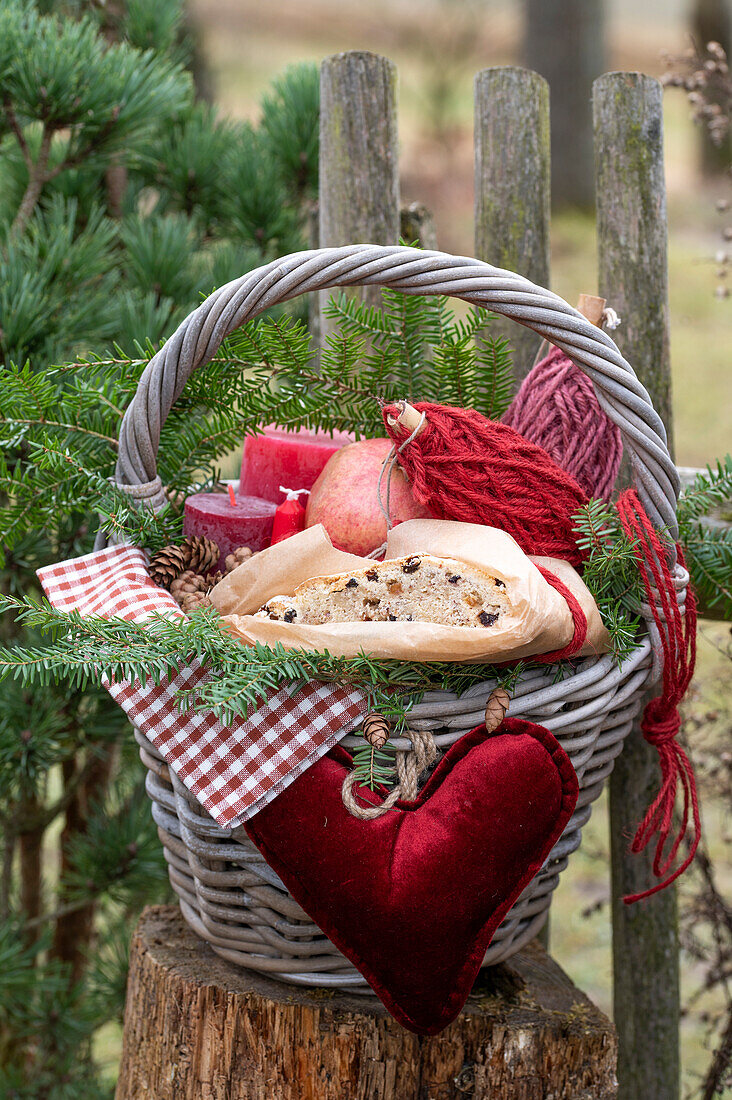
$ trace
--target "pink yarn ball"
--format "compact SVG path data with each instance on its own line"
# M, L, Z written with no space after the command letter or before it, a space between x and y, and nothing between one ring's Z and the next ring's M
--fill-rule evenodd
M543 447L564 470L574 476L588 496L606 500L610 497L622 460L622 439L618 427L610 421L599 405L591 381L560 349L554 347L549 354L531 369L502 420L529 440Z

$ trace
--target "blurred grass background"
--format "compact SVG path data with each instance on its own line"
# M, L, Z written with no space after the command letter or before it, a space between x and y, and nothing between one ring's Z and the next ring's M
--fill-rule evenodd
M294 61L314 60L344 49L367 49L388 55L399 67L402 202L423 201L436 215L439 248L462 254L472 254L472 82L475 72L487 66L520 63L521 5L515 0L485 0L479 30L462 57L450 53L453 17L459 14L459 0L283 0L267 5L258 0L193 0L190 5L213 76L217 102L234 117L257 118L259 99L273 77ZM697 135L683 94L670 90L665 98L665 134L670 233L670 299L676 457L680 465L701 466L731 449L732 370L729 352L732 334L732 300L715 298L715 258L723 221L714 204L729 190L729 183L703 181L697 165ZM597 805L580 849L564 874L552 907L551 949L557 960L604 1011L611 1013L611 943L609 919L607 809L604 797ZM609 69L638 69L657 76L663 72L662 49L678 55L687 45L683 0L616 0L608 5ZM729 642L729 626L702 623L697 681L687 708L691 725L705 723L705 739L713 747L729 743L732 664L718 651ZM554 216L552 234L552 288L573 303L581 291L593 293L596 287L596 242L592 216L568 211ZM729 808L709 801L703 807L706 832L726 894L732 887L732 873L725 861ZM696 1013L682 1024L684 1079L688 1089L707 1061L704 1027ZM453 93L439 120L434 100L435 75L448 60L454 65ZM100 1039L100 1050L112 1074L119 1048L119 1031L110 1025ZM684 995L694 988L699 972L682 956Z

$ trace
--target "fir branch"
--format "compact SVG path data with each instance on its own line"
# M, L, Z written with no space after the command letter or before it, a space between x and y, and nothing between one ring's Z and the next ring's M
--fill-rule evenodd
M714 466L707 466L681 494L678 506L679 538L684 550L693 586L709 608L716 608L725 619L732 621L732 528L721 526L708 516L732 502L732 456L727 455Z
M710 608L716 608L727 622L732 620L732 528L724 528L698 523L690 524L686 522L682 536L687 564L694 588Z
M637 646L637 635L640 624L639 610L643 597L642 585L638 564L638 543L626 535L614 505L593 499L575 514L573 530L577 533L577 546L586 553L583 572L583 580L594 597L602 619L609 633L612 653L620 667Z
M682 491L678 505L678 516L680 528L683 529L686 524L708 514L716 508L727 503L732 503L732 457L728 454L722 460L718 460L715 468L708 465L705 472L697 474L693 483Z
M47 170L54 130L48 123L44 121L38 156L29 166L29 176L27 186L15 217L10 227L10 235L20 235L25 228L41 195L44 186L48 180L48 174Z
M118 448L118 438L94 430L86 426L58 421L42 417L36 419L17 417L3 420L11 428L15 426L23 428L31 427L41 429L59 430L67 434L78 434L101 441L116 449Z
M389 400L401 398L471 406L494 418L501 415L510 401L512 382L510 350L505 339L489 337L490 313L475 308L465 320L457 321L446 298L404 295L397 291L383 290L382 295L383 309L342 295L331 298L325 312L335 320L344 339L360 341L365 350L358 371L359 380L371 391Z
M6 544L12 546L29 524L36 524L40 510L52 516L58 511L83 513L88 511L95 512L101 517L101 529L108 535L117 535L153 551L182 537L182 518L170 505L157 512L135 504L134 499L97 471L86 466L64 448L52 444L30 443L26 444L30 457L36 459L34 479L29 479L27 470L21 469L18 477L6 479L5 486L11 501L0 512L0 519L4 523Z
M381 751L376 749L363 739L363 744L359 743L354 749L352 756L353 762L353 770L357 783L374 791L380 786L389 786L394 783L396 772L396 751L388 741Z
M452 662L406 662L373 658L364 652L351 658L257 643L246 647L221 628L218 615L211 608L180 619L153 615L143 624L115 618L81 617L77 612L65 613L54 609L48 601L0 594L0 612L14 612L20 622L51 635L52 641L45 647L17 647L0 649L0 679L15 678L24 684L62 679L79 688L102 677L158 684L165 678L176 674L183 663L197 661L211 672L209 679L194 689L179 694L181 709L211 710L225 723L247 716L275 691L286 685L295 693L307 681L336 682L362 687L370 709L384 713L397 733L402 729L412 706L426 691L439 686L458 695L477 683L488 681L512 690L524 666L501 670L489 665L465 665Z
M358 435L382 433L380 414L372 396L378 393L390 400L423 387L415 396L440 400L479 398L484 386L495 390L497 375L506 367L502 360L486 371L473 339L484 318L478 315L457 323L442 299L427 299L386 292L387 313L339 298L333 307L344 319L344 328L331 339L318 364L306 326L291 317L260 318L231 336L208 364L195 373L162 429L159 468L164 481L173 489L185 489L195 482L217 478L217 461L264 421L290 428L320 428L328 431L349 430ZM106 479L115 459L121 412L154 348L149 344L140 355L82 359L63 369L6 368L0 390L0 422L5 426L5 447L24 445L33 463L24 462L24 476L4 480L10 503L3 516L10 544L27 533L30 522L50 523L53 509L103 514L110 529L137 542L144 536L157 538L154 523L141 526L137 513L110 499ZM365 354L365 333L382 333L384 340ZM64 464L75 467L73 481L66 487L58 475ZM230 393L229 401L221 402L221 392Z

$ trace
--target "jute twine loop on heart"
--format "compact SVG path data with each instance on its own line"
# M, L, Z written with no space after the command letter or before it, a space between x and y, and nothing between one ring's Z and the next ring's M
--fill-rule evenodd
M439 754L432 735L429 731L420 731L406 730L407 735L412 743L412 750L398 751L396 755L396 768L399 782L382 802L375 806L367 806L360 803L353 789L358 783L355 773L351 772L345 777L342 789L343 803L352 815L361 820L372 820L382 816L395 806L400 799L411 801L417 797L420 776L436 759Z
M378 806L365 806L359 803L353 789L358 782L353 770L345 777L342 789L343 803L353 816L362 820L372 820L382 816L395 806L399 800L411 801L416 798L419 790L419 779L436 759L438 752L432 733L428 731L416 731L407 729L406 733L412 743L412 750L396 752L396 769L399 782ZM497 687L492 692L486 704L485 717L486 730L490 733L499 727L508 709L510 698L509 694L503 687Z

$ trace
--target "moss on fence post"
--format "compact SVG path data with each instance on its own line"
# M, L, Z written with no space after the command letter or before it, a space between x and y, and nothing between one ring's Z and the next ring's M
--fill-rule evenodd
M397 118L397 68L389 59L366 51L350 51L325 58L321 67L319 241L321 248L356 243L397 244L400 230ZM351 292L375 304L381 301L380 288L360 288ZM321 332L324 338L333 324L321 313ZM321 293L321 311L330 296L329 291Z
M475 196L475 256L493 265L515 271L542 286L549 286L550 174L549 89L547 82L536 73L517 67L487 68L476 75L474 88ZM540 340L534 332L505 318L498 318L492 325L490 333L508 338L514 350L514 372L518 382L530 371Z
M623 319L613 337L648 390L671 438L671 397L668 318L667 230L662 131L662 90L658 81L638 73L608 73L593 83L599 266L599 292ZM646 743L638 725L627 738L610 780L610 806L614 987L614 1015L619 1038L618 1074L621 1100L673 1100L679 1096L679 958L675 887L629 907L623 903L623 896L644 890L656 882L651 870L653 843L642 855L629 854L630 839L658 790L660 775L657 752Z

